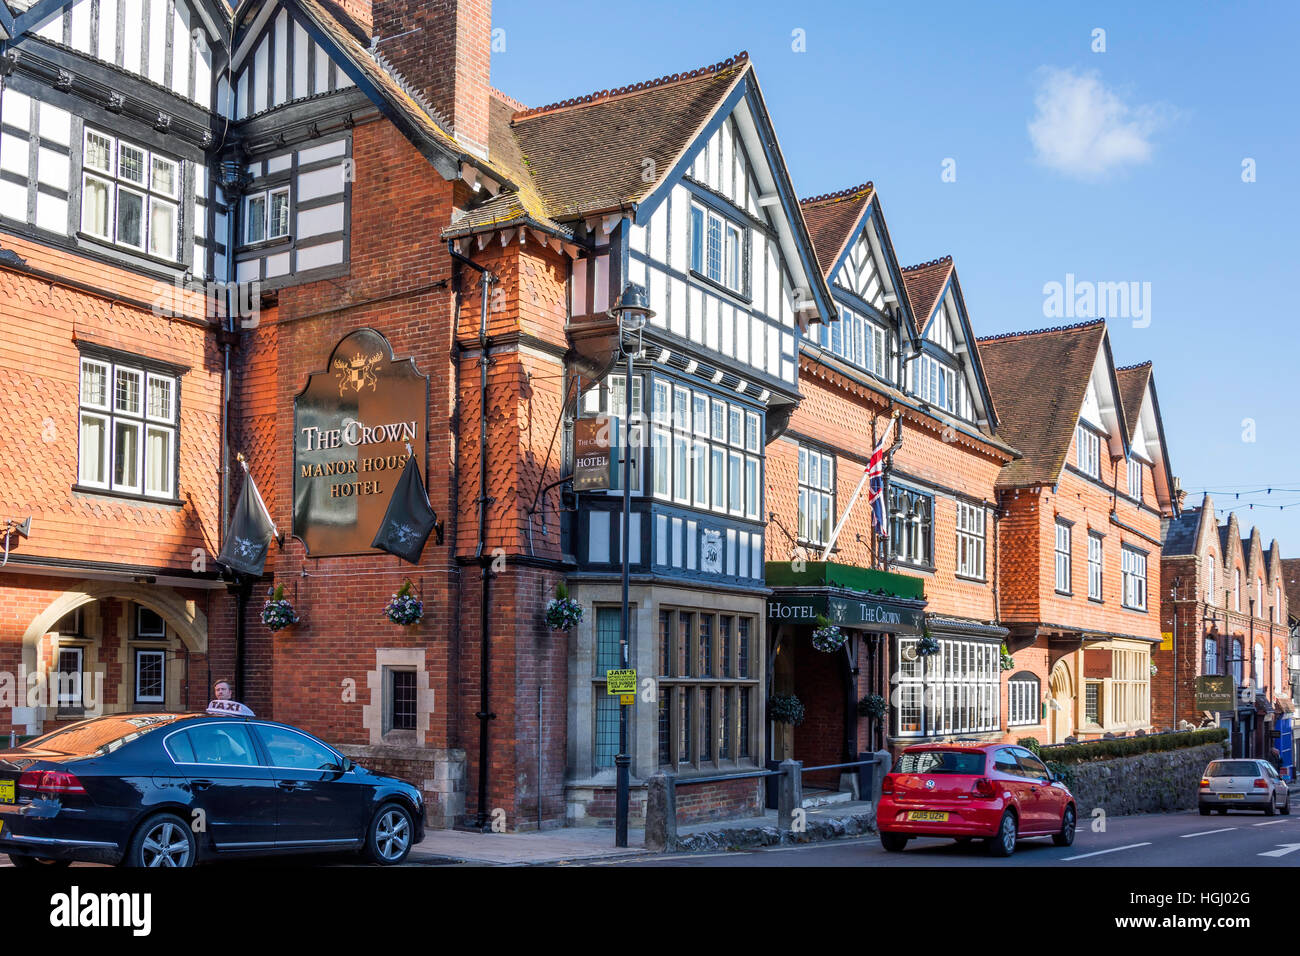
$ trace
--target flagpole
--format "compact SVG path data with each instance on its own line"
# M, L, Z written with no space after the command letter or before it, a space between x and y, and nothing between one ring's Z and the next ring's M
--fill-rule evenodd
M862 477L858 483L843 514L834 529L824 549L821 560L827 560L835 543L860 495L860 493L870 474L870 460L864 470ZM877 445L882 444L888 438L898 418L898 413L895 413L889 424L885 434ZM876 451L873 447L872 456Z

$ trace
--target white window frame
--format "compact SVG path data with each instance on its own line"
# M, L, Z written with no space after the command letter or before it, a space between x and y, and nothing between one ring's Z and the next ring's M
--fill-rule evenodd
M1142 488L1143 466L1142 461L1130 455L1127 464L1128 497L1140 502L1142 498Z
M835 524L836 510L836 457L814 446L800 445L798 451L798 535L800 539L814 545L825 545Z
M145 498L173 500L177 497L177 461L179 377L165 375L135 363L82 355L79 364L79 412L77 484L89 488L108 490ZM136 482L118 481L115 473L119 424L130 427L136 434ZM88 420L105 423L99 465L102 481L87 474L87 461L83 454L82 428ZM151 432L164 434L166 438L166 464L163 472L167 480L166 488L152 488L148 486L149 463L148 440ZM148 383L152 381L170 381L169 418L148 415ZM135 379L138 390L138 412L118 405L117 387L119 373ZM100 369L105 375L105 403L85 400L86 368Z
M160 648L134 648L135 663L134 702L139 703L164 703L166 692L166 657L165 650ZM146 695L141 692L141 663L146 658L156 658L160 661L161 677L161 692L156 695Z
M166 637L166 622L161 615L158 615L162 625L160 630L156 631L146 631L142 624L142 611L148 610L155 614L158 613L141 605L136 605L136 626L135 633L137 638L146 638L150 639Z
M1024 676L1018 675L1008 680L1008 726L1027 726L1041 724L1041 714L1040 681L1031 675Z
M908 661L903 654L910 647L914 647L919 639L912 637L899 637L898 693L893 708L895 735L901 737L925 737L946 734L993 732L1000 728L1001 718L1000 693L1001 675L997 645L975 641L939 638L939 653ZM902 710L905 701L920 709L916 728L903 729Z
M745 263L747 244L747 227L698 202L691 203L690 263L691 271L737 294L745 295ZM718 249L716 272L710 255L709 240L712 229L717 231Z
M286 185L271 187L246 195L244 209L244 246L253 246L290 236L292 229L292 208L290 186ZM286 212L283 232L272 232L273 225L277 225L272 214L275 196L284 195ZM252 207L256 200L262 200L262 209L260 218L262 227L262 236L256 240L252 238L249 230L254 218Z
M1122 602L1125 608L1143 611L1147 610L1147 565L1148 555L1128 546L1121 546L1122 560L1123 595Z
M83 684L85 649L80 645L59 645L55 650L53 674L56 693L56 705L59 709L84 707L84 688ZM77 662L75 671L66 671L61 669L62 657L65 653L75 655ZM72 673L75 678L70 692L65 692L65 685L59 674Z
M183 163L179 159L155 153L146 147L88 126L83 131L82 162L83 195L80 222L81 232L98 240L172 263L181 262L181 203L183 192ZM118 217L120 210L119 195L123 190L141 198L140 244L125 241L119 234ZM108 188L106 226L103 232L91 228L87 220L89 191L86 184L94 179ZM156 253L152 237L153 209L155 205L166 207L171 212L173 249ZM142 180L132 180L121 175L121 155L124 150L138 151L142 157ZM156 163L172 169L172 190L168 191L155 187L153 174ZM92 140L106 148L108 159L107 168L92 165L88 159L88 150Z
M959 576L980 580L985 579L986 523L986 513L983 505L977 505L958 500L956 504L956 572Z
M1065 595L1072 595L1072 528L1068 523L1057 520L1055 527L1055 592Z
M1103 601L1104 547L1104 537L1094 532L1090 532L1088 536L1088 596L1090 600Z
M1076 460L1080 471L1089 476L1096 479L1100 479L1100 435L1081 423L1076 426L1076 439L1077 451Z

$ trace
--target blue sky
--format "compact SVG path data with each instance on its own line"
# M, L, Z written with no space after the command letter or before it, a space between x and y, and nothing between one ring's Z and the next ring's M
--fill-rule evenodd
M1194 505L1208 487L1220 508L1239 508L1239 521L1279 540L1284 557L1300 556L1300 505L1280 511L1275 505L1300 501L1300 432L1295 395L1300 337L1289 284L1297 261L1300 212L1300 58L1294 50L1300 5L1281 3L1190 4L960 4L712 2L595 5L496 0L492 17L506 48L493 56L492 83L531 106L711 64L743 49L750 53L799 196L825 193L872 179L879 192L897 251L904 265L953 254L978 336L1074 322L1044 315L1046 282L1150 282L1149 324L1109 316L1115 358L1121 366L1152 359L1173 466ZM1254 160L1255 182L1242 181L1246 159ZM1093 52L1097 28L1104 30L1105 52ZM1229 492L1291 488L1236 498ZM945 159L956 176L944 182Z

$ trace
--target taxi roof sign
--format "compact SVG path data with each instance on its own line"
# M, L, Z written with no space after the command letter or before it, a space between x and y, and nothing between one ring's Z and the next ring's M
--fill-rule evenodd
M209 701L206 711L207 715L224 716L234 716L251 717L255 716L253 711L242 703L231 700L214 700Z

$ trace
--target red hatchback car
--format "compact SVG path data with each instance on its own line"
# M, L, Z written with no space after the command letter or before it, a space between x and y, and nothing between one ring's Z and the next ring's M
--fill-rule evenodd
M951 837L963 842L973 838L985 838L990 854L1003 857L1012 855L1019 837L1051 835L1056 846L1071 846L1075 835L1077 811L1073 795L1040 759L1022 747L1003 744L970 745L954 744L921 744L906 748L884 780L876 818L882 845L887 851L901 851L912 837Z

